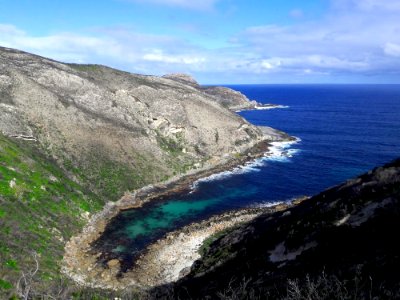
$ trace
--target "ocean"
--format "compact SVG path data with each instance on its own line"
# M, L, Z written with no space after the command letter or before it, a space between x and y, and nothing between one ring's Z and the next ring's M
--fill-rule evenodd
M234 85L228 86L261 103L272 103L281 105L285 108L245 111L238 113L255 125L269 126L286 132L299 140L295 143L275 143L271 157L258 160L243 167L209 177L194 183L191 193L179 195L161 202L153 202L146 204L141 208L120 213L108 226L101 238L94 245L106 253L107 259L116 258L124 261L123 266L125 270L131 266L135 257L148 245L171 231L195 221L203 220L211 216L232 210L251 206L268 205L306 195L312 195L400 156L400 85Z

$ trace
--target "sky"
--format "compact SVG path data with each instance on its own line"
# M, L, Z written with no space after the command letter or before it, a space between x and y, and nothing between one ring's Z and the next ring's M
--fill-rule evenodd
M157 75L172 73L186 73L192 75L202 84L346 83L400 83L400 0L0 0L0 46L15 48L65 62L101 64L135 73Z

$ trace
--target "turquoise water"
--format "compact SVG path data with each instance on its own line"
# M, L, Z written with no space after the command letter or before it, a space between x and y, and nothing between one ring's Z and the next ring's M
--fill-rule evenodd
M112 258L119 258L126 264L123 264L123 270L128 269L131 265L133 259L139 254L142 249L150 243L162 237L165 233L195 221L201 220L211 216L216 212L213 208L220 207L234 199L241 197L250 197L258 192L255 188L243 189L237 187L227 189L224 193L209 197L199 198L196 192L189 194L172 196L170 199L159 201L154 201L144 204L142 208L124 211L114 218L107 227L105 232L99 240L95 242L95 247L101 249L104 254L102 258L105 261Z
M239 208L285 200L304 195L312 195L332 186L400 156L400 85L329 85L301 85L287 86L283 85L251 86L233 86L251 99L267 103L275 103L289 106L284 109L247 111L239 113L253 124L270 126L284 131L301 139L300 143L292 145L287 150L276 148L277 152L284 153L289 157L276 156L260 161L256 164L200 182L191 193L172 196L162 200L149 203L138 209L123 212L114 218L94 247L104 253L100 260L118 258L123 262L122 271L130 268L138 254L148 245L168 233L192 222L203 220L213 215Z
M154 232L154 230L167 228L178 219L186 216L190 214L194 214L204 210L208 207L217 204L215 203L222 200L220 199L209 199L207 200L201 200L196 202L178 201L172 200L157 207L157 206L142 219L130 221L128 226L124 229L125 233L129 238L134 239L141 235L149 235ZM127 215L130 219L132 215L128 213Z

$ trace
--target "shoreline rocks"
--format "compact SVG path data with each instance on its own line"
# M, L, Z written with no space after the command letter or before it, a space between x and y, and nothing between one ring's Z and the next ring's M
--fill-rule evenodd
M107 266L101 266L97 263L97 259L101 253L92 253L90 244L100 237L110 220L123 210L138 208L148 201L155 201L169 195L189 191L193 182L203 177L233 168L246 162L261 157L268 151L269 141L265 140L245 151L246 155L231 157L214 165L207 166L200 170L193 170L182 176L176 177L162 183L147 186L132 193L126 193L118 202L108 202L102 211L92 216L87 224L79 235L73 237L66 243L64 256L62 264L62 272L71 278L80 285L117 290L130 286L138 286L143 287L156 283L175 279L183 269L189 267L187 261L194 261L197 257L191 249L184 259L185 263L182 263L182 269L173 271L173 275L167 273L165 278L158 277L156 281L146 283L141 279L145 277L143 273L143 266L149 266L149 258L145 256L140 258L140 268L128 272L120 276L117 262L108 262ZM188 248L197 250L201 241L221 228L225 228L244 220L249 220L257 215L253 212L245 216L228 221L222 216L225 221L219 225L215 224L211 229L204 231L204 229L198 233L198 237L191 240L192 244ZM288 136L278 132L274 139L288 140ZM152 249L158 253L160 249L150 245L148 249ZM174 240L176 236L167 234L167 238ZM197 224L191 224L191 228L195 228ZM160 245L160 241L152 245Z
M138 283L144 287L152 287L175 282L189 273L193 263L201 257L199 251L205 240L211 236L224 230L229 229L249 221L264 213L270 213L288 208L290 204L281 203L272 207L254 208L244 209L219 215L198 223L193 223L178 230L169 233L163 238L152 244L147 248L145 253L137 260L136 265L133 270L137 274L143 275L138 278Z

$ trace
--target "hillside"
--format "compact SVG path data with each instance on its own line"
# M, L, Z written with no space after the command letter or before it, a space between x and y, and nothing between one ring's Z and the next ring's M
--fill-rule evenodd
M115 200L126 190L142 186L148 183L159 181L207 163L215 163L224 155L242 151L260 141L263 137L260 131L249 124L242 118L224 108L204 93L190 86L168 79L150 76L136 75L97 65L67 65L15 50L0 48L0 63L1 67L0 82L0 130L5 136L35 140L40 147L61 166L75 176L76 181L82 182L105 198Z
M101 209L107 201L116 201L126 192L182 174L190 170L202 169L219 165L235 157L268 138L257 128L216 102L213 98L189 85L165 78L132 74L98 65L86 65L66 64L16 50L0 47L0 268L0 299L13 294L21 276L35 270L37 260L39 267L34 279L35 290L50 291L59 287L62 277L59 272L64 245L70 237L80 231L91 215Z
M250 100L243 94L238 91L225 87L215 86L202 86L193 78L189 75L185 74L168 74L163 76L163 78L167 78L175 81L189 85L203 92L213 99L218 103L227 108L233 111L236 111L248 109L253 109L259 106L265 106L259 103L254 100ZM271 104L266 106L274 107L275 105Z
M15 141L0 135L0 277L0 298L4 299L4 293L15 288L17 279L35 269L35 258L40 262L40 269L35 278L36 282L50 291L54 283L58 284L59 272L59 262L63 255L65 242L86 223L90 213L96 211L102 207L104 203L99 197L68 178L56 163L38 151L33 141Z
M209 243L204 249L202 258L193 265L190 274L173 286L174 295L196 299L366 299L398 299L400 295L400 272L400 249L396 233L400 225L400 158L398 160L327 190L285 211L263 215L247 224L237 228Z

